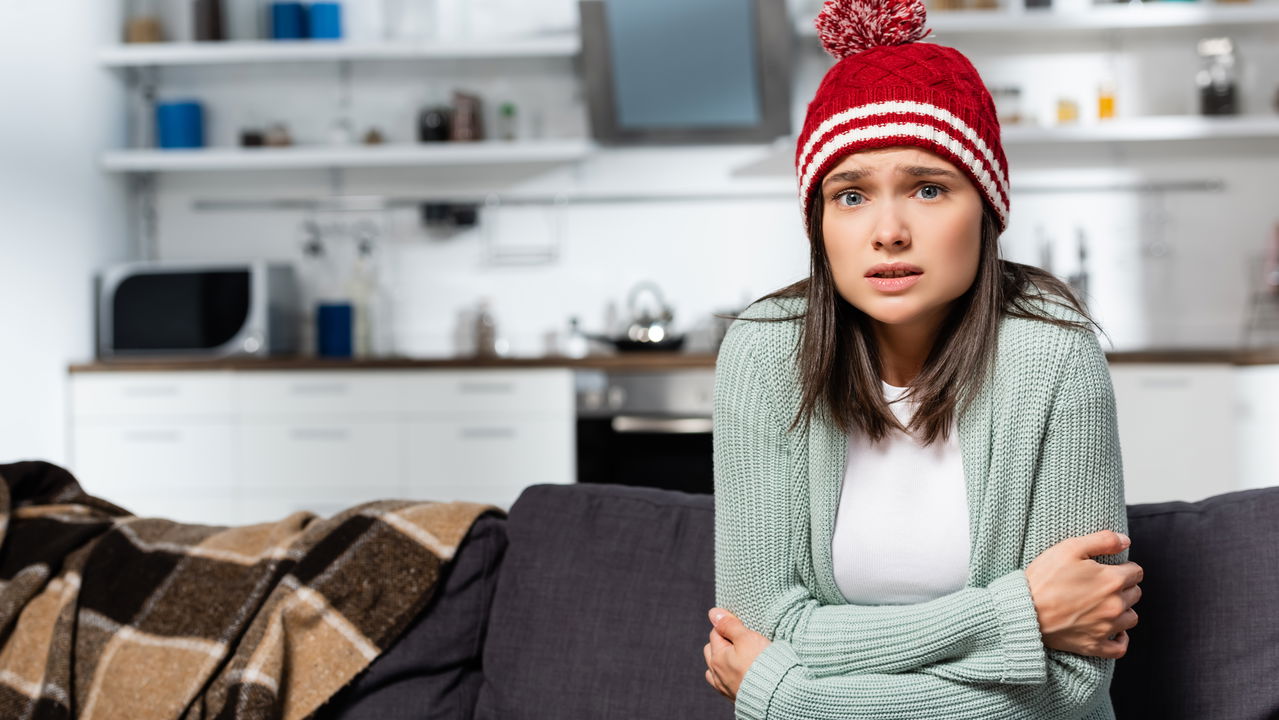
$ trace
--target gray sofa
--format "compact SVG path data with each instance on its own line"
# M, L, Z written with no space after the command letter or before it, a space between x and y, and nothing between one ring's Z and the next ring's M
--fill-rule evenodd
M527 488L506 517L487 514L476 523L432 601L397 643L319 714L321 720L393 720L408 719L489 720L733 718L732 704L705 684L702 651L709 629L705 613L713 604L713 498L659 489L605 485L544 485ZM1279 716L1279 487L1222 494L1196 503L1178 502L1130 506L1131 559L1145 568L1139 625L1131 631L1130 652L1118 662L1111 693L1118 718L1262 720Z

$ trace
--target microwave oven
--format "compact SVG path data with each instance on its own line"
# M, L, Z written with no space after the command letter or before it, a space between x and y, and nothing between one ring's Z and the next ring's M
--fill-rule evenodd
M180 263L138 262L115 265L102 271L97 277L97 345L99 358L194 357L262 356L292 354L298 352L301 317L298 283L294 268L290 264L260 261L233 263Z

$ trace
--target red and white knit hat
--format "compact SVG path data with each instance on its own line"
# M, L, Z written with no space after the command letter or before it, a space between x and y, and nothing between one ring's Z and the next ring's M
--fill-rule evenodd
M805 123L798 140L796 158L802 214L807 225L807 206L825 174L850 153L871 148L912 145L933 151L967 173L998 217L1001 232L1007 226L1009 210L1007 163L1000 140L1000 128L991 95L970 61L957 50L939 45L915 42L931 33L925 27L925 10L922 0L828 0L815 22L824 48L838 61L826 74L808 108Z

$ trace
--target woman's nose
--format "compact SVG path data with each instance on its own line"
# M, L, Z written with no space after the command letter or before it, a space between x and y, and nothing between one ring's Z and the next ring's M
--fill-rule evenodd
M873 242L875 249L889 248L894 249L904 249L910 246L911 242L910 233L904 221L893 208L886 208L880 214L875 231Z

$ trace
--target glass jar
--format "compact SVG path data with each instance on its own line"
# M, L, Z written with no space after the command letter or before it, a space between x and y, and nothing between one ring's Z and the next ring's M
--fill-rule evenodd
M1239 113L1238 94L1238 79L1237 62L1233 43L1229 37L1201 39L1198 44L1198 53L1201 58L1201 68L1196 75L1196 83L1199 93L1200 111L1201 115L1233 115Z
M1016 125L1024 122L1021 104L1021 88L1016 86L998 86L990 88L990 91L1000 125Z

